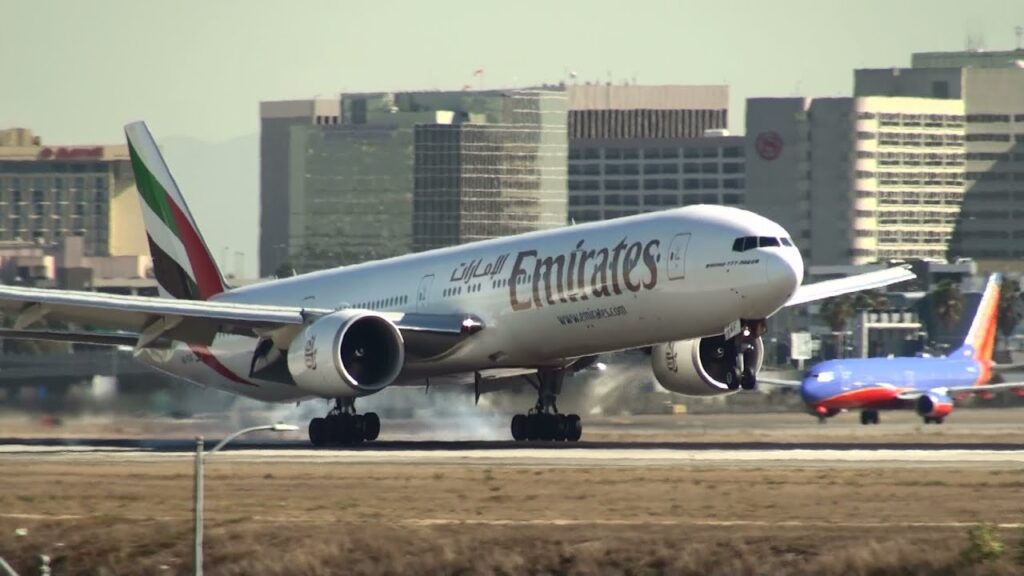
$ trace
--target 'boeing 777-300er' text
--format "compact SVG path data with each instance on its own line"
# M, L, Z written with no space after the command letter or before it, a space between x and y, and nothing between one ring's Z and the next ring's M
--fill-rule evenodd
M878 424L880 409L915 409L926 424L941 424L953 408L956 394L1024 388L1024 382L988 384L994 370L1001 369L991 361L996 333L1001 277L997 274L990 277L964 342L960 347L945 357L867 358L825 361L810 367L802 381L773 380L763 379L765 383L798 387L808 408L823 421L843 410L861 410L861 424Z
M555 403L565 375L594 363L597 354L651 346L653 370L663 386L678 393L710 396L754 387L762 356L761 336L766 319L782 307L889 284L914 277L902 267L802 287L803 261L785 230L772 221L745 210L716 206L696 206L491 240L295 276L229 290L146 126L140 122L125 127L160 298L0 286L0 308L13 320L0 336L131 346L140 359L161 370L209 386L266 401L293 401L314 396L337 400L327 416L309 422L309 439L316 445L376 439L381 425L376 413L356 414L354 400L388 388L457 380L489 389L510 378L526 378L537 391L536 407L511 419L514 439L577 440L583 427L578 416L559 414ZM49 330L42 321L57 321L79 329Z

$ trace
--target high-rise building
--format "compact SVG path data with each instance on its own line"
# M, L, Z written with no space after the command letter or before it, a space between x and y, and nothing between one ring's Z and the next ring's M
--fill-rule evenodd
M915 53L911 69L857 70L855 90L857 96L875 95L925 97L937 102L955 102L962 106L965 119L964 152L966 161L963 203L949 249L949 257L970 257L980 261L982 269L1024 270L1021 262L1024 257L1024 67L1024 50L1006 52Z
M480 240L564 226L567 212L566 177L566 95L562 90L549 91L517 90L500 95L501 108L489 117L451 114L444 122L416 125L415 132L413 234L413 251L420 251Z
M958 100L908 97L868 96L849 98L758 98L747 100L747 207L779 222L788 229L810 265L865 264L882 260L920 258L945 258L965 193L965 129L963 101Z
M613 218L698 203L737 205L744 203L744 138L727 135L728 86L646 86L578 85L569 88L569 196L571 220L578 223Z
M275 274L280 266L290 264L291 207L290 186L292 179L292 127L302 131L304 126L338 124L340 115L340 101L336 99L316 99L310 100L260 102L261 129L260 134L260 196L259 273L262 277Z
M441 92L366 93L342 95L334 106L317 109L315 103L263 103L264 128L271 128L262 134L261 275L271 275L285 262L301 272L389 257L413 251L562 225L566 222L566 98L563 90L526 89L520 90ZM288 164L285 172L269 173L280 164Z
M130 256L148 253L140 206L129 156L126 145L104 146L55 146L43 145L40 138L25 129L0 130L0 241L28 241L40 246L58 246L64 237L83 236L83 251L86 256Z

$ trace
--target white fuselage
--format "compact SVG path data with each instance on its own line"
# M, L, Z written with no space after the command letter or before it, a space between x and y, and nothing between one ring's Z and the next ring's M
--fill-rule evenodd
M799 252L791 244L734 251L736 238L765 237L789 240L786 231L770 220L747 211L716 206L695 206L487 241L281 279L228 291L215 298L227 302L297 306L319 309L365 308L373 311L475 316L484 326L453 353L431 361L407 361L397 384L421 384L425 378L500 368L529 368L563 365L572 358L718 334L733 320L766 318L782 307L799 285L804 270ZM265 400L284 401L309 396L310 392L288 385L248 377L256 339L221 334L208 349L180 346L169 351L140 353L141 358L166 371L206 385Z

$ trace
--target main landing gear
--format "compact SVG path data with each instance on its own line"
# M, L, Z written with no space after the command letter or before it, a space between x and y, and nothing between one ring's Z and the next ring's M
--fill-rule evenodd
M754 390L757 384L756 373L758 359L757 355L756 342L766 329L764 320L754 321L743 320L739 334L725 342L725 354L733 360L729 369L725 374L725 384L731 390L741 389L746 390Z
M338 398L335 405L325 418L313 418L309 424L309 437L312 444L317 447L335 444L353 444L377 439L380 431L380 418L375 412L369 412L361 415L355 413L354 398Z
M934 424L939 425L944 423L944 417L936 417L924 416L923 419L924 424Z
M863 410L860 414L860 420L862 425L877 425L880 421L879 414L877 410Z
M526 378L538 392L538 399L535 407L526 414L516 414L511 421L511 430L513 438L517 441L532 440L578 442L582 433L582 425L580 417L574 414L567 415L558 413L556 402L557 396L561 391L565 370L539 370L535 378Z

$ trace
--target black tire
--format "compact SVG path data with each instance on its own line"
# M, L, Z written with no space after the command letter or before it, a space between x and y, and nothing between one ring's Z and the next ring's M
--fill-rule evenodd
M937 425L940 425L944 423L944 417L935 417L937 418L933 418L933 423Z
M732 367L727 369L724 376L725 381L724 382L729 390L735 390L739 389L741 377L739 371L736 367Z
M310 442L316 447L321 447L327 444L328 438L328 432L325 418L313 418L310 422L308 430Z
M572 442L576 442L580 440L582 433L582 423L580 417L575 414L570 414L566 419L566 440Z
M567 432L568 424L566 415L562 414L553 415L552 422L552 426L553 430L552 439L559 442L565 441L567 437Z
M862 425L868 425L872 424L872 420L871 415L869 411L862 411L860 415L860 420Z
M377 439L380 432L381 424L379 416L374 412L369 412L364 414L363 435L364 440L369 441L373 441Z
M533 441L541 438L541 428L540 415L535 413L526 415L526 441Z
M528 420L526 415L522 414L517 414L513 416L511 423L511 432L512 436L515 441L523 441L528 439L528 435L527 431L528 427Z
M748 391L756 389L756 375L752 371L748 370L744 370L741 376L740 381L740 385L742 389Z

